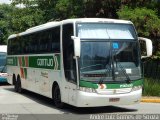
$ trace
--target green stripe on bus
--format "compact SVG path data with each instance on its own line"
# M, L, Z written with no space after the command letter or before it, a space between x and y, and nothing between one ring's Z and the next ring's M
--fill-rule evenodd
M7 57L7 65L13 66L17 66L18 65L17 62L18 64L17 59L18 61L17 57Z
M8 57L7 60L7 65L14 66L18 66L18 58L21 59L22 65L21 67L25 67L40 68L47 69L60 70L60 54L53 54L55 55L41 56L28 56L28 61L26 61L27 59L25 61L25 57L27 56L15 57Z
M143 84L143 80L136 80L134 81L129 84L125 83L119 84L118 83L112 84L107 83L109 84L102 84L106 86L106 89L111 89L126 88L130 88L134 86L138 86ZM80 80L80 87L84 87L97 89L100 85L101 84L98 84L86 81L82 80Z
M91 82L83 81L85 80L80 80L80 84L79 82L80 87L84 87L97 89L98 87L98 85Z
M38 68L50 69L59 70L57 69L61 67L59 67L60 65L60 58L58 61L57 56L30 56L29 59L29 67Z
M54 56L57 58L57 65L58 65L57 69L60 70L60 55L59 56L58 54Z

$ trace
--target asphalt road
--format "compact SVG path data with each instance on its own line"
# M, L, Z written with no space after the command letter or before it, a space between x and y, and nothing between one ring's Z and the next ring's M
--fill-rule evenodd
M78 120L86 119L84 120L93 119L104 119L104 117L108 119L112 119L112 116L107 116L111 114L113 114L117 115L118 114L126 115L141 114L145 115L150 114L160 114L160 103L142 103L134 105L124 106L109 106L105 107L87 108L79 108L68 105L63 109L57 109L53 104L52 100L43 96L36 94L32 92L26 91L25 90L23 94L16 93L14 90L13 86L9 85L1 85L0 88L0 120L5 120L6 117L18 117L18 120L24 119L29 117L30 120L34 119L38 120L41 119L46 119L46 118L54 120L54 119L58 120L62 119L67 120L72 120L80 119ZM139 115L139 119L142 119L142 117L146 117L141 115L140 117ZM133 119L131 118L125 118L128 119ZM18 113L18 116L14 116L17 115ZM115 120L115 115L114 117ZM157 116L152 116L155 117Z

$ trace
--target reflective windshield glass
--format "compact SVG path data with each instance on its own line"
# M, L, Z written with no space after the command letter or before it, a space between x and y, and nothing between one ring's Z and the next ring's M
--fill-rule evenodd
M77 31L76 35L81 39L81 55L79 61L80 75L80 79L82 80L99 82L99 83L107 81L107 82L110 81L114 82L119 81L127 81L141 79L140 59L138 42L135 30L132 24L128 24L106 23L77 23Z
M138 51L138 47L136 46L138 46L137 42L122 42L116 41L118 42L112 42L112 58L113 64L115 75L115 79L118 80L122 80L128 77L132 80L136 79L140 79L141 78L140 63Z
M6 72L6 53L2 52L0 52L0 72Z
M81 47L80 68L81 79L89 81L98 81L101 79L103 79L103 81L123 81L127 79L128 76L130 80L141 79L140 63L138 55L137 43L135 42L126 42L118 41L114 42L102 41L97 42L91 41L82 41L81 43Z
M82 42L81 45L81 62L80 60L81 66L81 71L91 71L104 69L104 66L109 63L110 55L110 42ZM96 48L101 48L99 49Z
M134 40L136 36L135 33L133 26L130 24L115 24L111 23L113 24L99 23L82 23L77 25L78 29L78 37L80 37L82 39L97 39L95 38L104 39L127 39Z

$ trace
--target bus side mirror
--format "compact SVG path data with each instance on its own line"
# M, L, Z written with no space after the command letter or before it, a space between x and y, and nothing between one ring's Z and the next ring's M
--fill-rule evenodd
M146 55L144 57L142 54L141 58L143 59L144 58L151 57L152 55L153 48L152 43L153 42L149 39L141 37L138 37L139 41L140 42L144 42L145 46L144 44L146 51Z
M79 37L71 36L72 41L73 39L74 49L74 56L76 57L80 57L81 46L80 39Z

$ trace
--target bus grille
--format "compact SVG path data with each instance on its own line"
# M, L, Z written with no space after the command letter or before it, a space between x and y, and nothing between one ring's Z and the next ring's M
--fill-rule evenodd
M121 94L127 93L131 92L132 88L122 88L120 89L98 89L96 90L98 94L107 95Z

